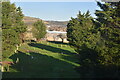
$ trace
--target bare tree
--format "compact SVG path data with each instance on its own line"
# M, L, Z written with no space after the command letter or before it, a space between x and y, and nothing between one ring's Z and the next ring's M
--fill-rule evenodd
M62 39L62 43L63 43L65 38L67 38L66 34L60 33L62 34L56 35Z
M56 40L57 36L55 35L53 35L54 42Z

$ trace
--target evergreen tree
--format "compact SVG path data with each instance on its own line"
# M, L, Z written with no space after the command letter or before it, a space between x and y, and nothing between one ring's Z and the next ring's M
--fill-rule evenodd
M119 59L120 55L120 2L109 2L109 3L107 2L103 4L99 2L97 2L98 6L102 9L100 10L96 10L96 13L95 13L97 17L97 19L96 19L100 25L99 28L100 26L99 30L101 34L101 37L103 41L103 45L97 50L100 52L103 59L101 61L102 64L107 65L111 64L118 65L120 66L120 57Z
M120 47L120 2L116 2L112 3L109 2L102 4L99 2L97 2L101 10L96 10L96 13L95 13L97 17L95 21L91 16L90 18L89 10L87 13L81 14L81 12L80 11L77 17L78 18L70 18L73 20L70 20L67 26L67 35L71 46L79 53L80 57L80 64L81 66L79 68L81 75L89 77L119 77L119 73L118 71L120 68ZM87 72L87 76L86 74ZM89 74L91 75L88 75Z
M21 10L19 6L17 9L14 3L12 4L9 2L2 2L2 46L3 44L2 49L3 55L2 53L3 60L4 60L10 56L14 53L17 46L18 45L21 43L20 38L20 34L26 31L26 27L23 22L22 19L23 19L23 15Z
M93 21L94 21L92 17L90 15L88 10L86 13L82 14L81 13L80 11L79 13L77 17L78 18L70 18L73 20L70 20L67 26L67 34L68 40L71 46L73 46L76 51L81 55L82 55L83 60L86 61L84 60L85 58L87 59L89 58L90 61L90 57L92 61L93 57L97 56L97 54L94 54L93 51L96 47L97 43L98 45L97 41L98 42L100 37L98 32L93 28L95 28L95 24L94 26ZM85 57L87 56L88 54L88 57Z

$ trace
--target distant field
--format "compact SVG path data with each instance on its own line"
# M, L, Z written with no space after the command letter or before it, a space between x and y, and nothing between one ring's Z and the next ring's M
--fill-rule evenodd
M75 67L80 66L78 63L77 55L74 51L68 44L64 44L56 42L43 42L41 43L35 43L23 44L19 49L18 53L16 53L10 57L15 62L18 58L18 63L17 63L10 67L10 72L4 72L3 74L3 78L79 78L79 74L74 70Z

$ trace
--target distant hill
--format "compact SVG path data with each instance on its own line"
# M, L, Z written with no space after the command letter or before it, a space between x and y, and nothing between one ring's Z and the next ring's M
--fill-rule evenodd
M66 26L67 28L66 24L67 26L68 21L45 21L43 20L43 22L48 26L50 27L46 29L50 30L53 31L53 30L58 31L66 31ZM39 21L37 20L42 20L42 19L37 18L33 17L25 16L23 19L24 23L29 26L32 26L34 22Z
M41 20L46 24L47 28L47 30L52 31L59 31L66 32L67 26L66 26L68 22L69 21L45 21L41 19L27 16L26 15L23 19L24 22L27 26L27 31L22 35L24 35L24 39L27 40L36 40L33 35L32 30L34 26L33 27L33 23L34 23L39 20ZM53 39L53 37L58 35L59 34L61 33L47 33L46 36L47 36L47 40L49 40Z
M41 20L39 18L35 18L26 16L23 18L24 23L30 25L28 24L32 24L38 20Z
M42 19L31 17L25 16L23 19L24 23L28 25L31 25L35 22L39 20L43 20ZM45 23L47 24L46 21Z

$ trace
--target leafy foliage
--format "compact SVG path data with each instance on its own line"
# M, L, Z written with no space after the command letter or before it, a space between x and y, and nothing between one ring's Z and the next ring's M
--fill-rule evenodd
M46 28L45 24L41 21L38 21L34 23L34 27L32 31L33 31L33 35L37 40L45 37L46 32Z

